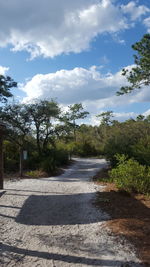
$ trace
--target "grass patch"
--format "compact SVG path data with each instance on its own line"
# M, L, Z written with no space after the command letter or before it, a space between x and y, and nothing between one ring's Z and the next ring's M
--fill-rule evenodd
M32 170L34 171L29 171L25 173L25 176L29 178L35 178L48 177L48 174L45 172L41 170Z

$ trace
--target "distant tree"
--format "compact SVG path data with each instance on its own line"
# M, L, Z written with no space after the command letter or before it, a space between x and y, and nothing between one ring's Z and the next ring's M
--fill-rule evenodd
M132 48L138 53L134 56L135 68L134 66L131 70L127 69L123 69L122 71L122 75L125 76L130 84L129 86L121 87L120 91L117 92L117 95L121 95L129 93L136 89L140 89L142 85L147 86L150 84L150 34L145 34L141 40L133 45L132 44Z
M105 111L107 112L103 112L96 116L96 117L101 119L101 124L103 125L107 125L107 126L111 124L112 122L112 118L114 115L113 116L113 111Z
M145 117L145 116L141 114L137 116L136 119L138 121L143 121Z
M10 91L11 88L16 87L17 87L17 84L11 77L7 76L6 77L2 75L0 75L0 102L4 103L7 102L7 98L12 97L12 93Z
M143 120L146 122L150 123L150 115L146 116L147 117Z
M77 123L76 125L76 120L81 119L82 119L86 118L89 113L90 112L84 111L84 109L81 103L77 103L72 105L71 106L70 104L69 109L62 118L62 121L66 124L64 125L69 126L70 130L73 130L73 133L75 141L76 141L76 130L78 127Z

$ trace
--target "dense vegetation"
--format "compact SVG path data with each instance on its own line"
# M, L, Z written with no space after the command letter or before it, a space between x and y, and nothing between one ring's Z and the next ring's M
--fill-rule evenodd
M150 116L145 117L140 115L135 119L131 119L124 122L113 120L113 113L110 111L102 113L98 116L101 120L100 126L93 126L84 124L78 125L76 120L84 117L88 115L83 109L82 104L75 104L69 107L67 112L63 113L56 102L52 101L42 101L32 104L21 104L5 105L1 110L1 116L7 124L7 133L4 144L5 171L17 171L20 164L20 175L22 175L22 165L27 170L41 170L45 171L49 174L55 172L58 167L67 164L72 154L85 157L89 156L106 157L109 161L113 169L110 175L114 180L119 188L126 189L127 191L148 192L150 188L149 182L150 178ZM27 160L23 160L23 152L25 149L28 154Z
M43 100L28 104L7 104L7 98L12 96L10 89L18 85L9 77L5 77L0 75L0 99L3 104L0 108L0 119L7 125L4 140L4 167L6 172L15 172L20 170L20 176L23 176L23 169L32 174L37 170L41 170L51 174L53 173L61 166L68 163L72 155L76 155L85 157L89 156L104 157L109 160L112 170L110 173L110 177L120 189L142 193L150 193L150 115L146 117L140 115L135 119L131 119L121 122L114 120L112 111L103 112L97 116L100 120L99 126L94 126L83 124L79 124L77 120L86 118L88 112L84 110L81 103L69 106L67 112L61 110L58 103L53 100L49 101ZM127 75L127 78L131 86L121 88L120 94L128 93L136 88L140 88L142 84L146 85L150 85L150 53L150 35L146 34L140 42L136 43L133 47L138 53L135 57L136 66L131 71L123 70L123 75ZM24 159L25 150L28 158Z
M84 111L81 104L75 104L68 107L68 111L63 113L58 104L54 100L48 101L45 100L41 101L37 101L31 104L8 104L0 107L0 115L1 119L7 126L4 143L4 166L6 171L16 171L20 168L20 177L23 173L23 163L25 169L30 170L42 169L49 174L55 172L58 167L68 163L70 155L72 151L72 141L76 142L76 132L79 126L77 125L76 120L87 117L88 112ZM28 156L26 160L24 160L24 151L27 151Z

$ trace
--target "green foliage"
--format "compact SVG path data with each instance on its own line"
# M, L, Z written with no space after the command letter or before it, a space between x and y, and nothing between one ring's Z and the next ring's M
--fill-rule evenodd
M18 170L19 166L19 151L17 145L9 141L4 141L4 171L8 173L11 172L16 172L14 171ZM14 152L15 150L15 154Z
M56 171L57 165L56 167L56 162L55 157L51 156L53 157L48 156L50 157L46 157L42 160L40 165L41 169L50 175L51 175Z
M75 142L76 140L76 131L79 127L77 123L76 124L76 120L81 119L82 119L86 118L89 113L90 112L84 111L84 109L81 103L78 103L71 105L68 107L69 109L63 116L61 119L63 123L64 122L65 127L69 134L70 133L72 132L74 139Z
M7 131L7 135L9 135L9 138L21 145L26 135L30 133L30 129L31 123L30 117L26 109L26 105L22 104L14 104L10 105L7 105L2 108L0 114L1 119L6 123L8 132Z
M72 120L81 119L81 118L83 119L90 113L86 111L83 111L84 109L81 103L77 103L69 106L69 110L70 120Z
M2 106L0 110L0 116L7 125L7 138L4 143L4 163L5 171L12 171L16 172L21 164L19 164L19 156L22 155L22 150L27 150L28 154L28 158L21 163L24 170L37 171L43 171L50 175L56 173L59 167L67 164L72 155L83 156L81 157L99 156L97 157L105 156L110 162L112 167L116 167L116 174L114 169L111 173L117 175L119 170L126 177L128 169L125 164L126 161L130 167L130 173L136 169L138 173L134 173L126 179L117 179L118 186L123 187L128 190L134 190L138 192L146 192L146 188L150 174L149 170L150 166L150 116L145 117L140 114L135 120L131 119L121 123L111 119L113 115L111 111L105 112L100 115L102 122L99 126L84 125L77 125L75 120L87 117L87 112L83 111L82 104L77 104L70 106L68 111L63 118L60 118L60 109L58 105L55 101L40 101L32 104L18 104ZM115 154L125 154L129 158L133 158L130 163L124 159L122 163L120 158L118 166L118 159ZM147 166L143 168L140 164ZM139 177L144 177L145 172L145 178L140 179ZM57 124L53 122L57 119ZM134 165L133 170L131 165Z
M150 136L146 135L145 137L140 139L137 143L132 146L132 154L135 159L140 163L144 165L150 165Z
M124 190L128 192L145 193L143 194L150 193L150 167L148 168L145 166L140 165L137 161L133 159L129 159L124 155L117 155L116 158L118 162L117 167L113 169L109 172L110 177L114 181L116 185L120 190Z
M26 109L29 116L32 122L32 132L33 136L35 133L36 139L37 147L39 155L41 155L43 150L45 150L48 144L49 143L53 143L53 137L55 134L55 128L53 122L52 124L52 120L57 119L58 119L60 113L60 109L57 103L53 100L49 101L45 100L40 100L42 101L36 101L36 102L32 104L26 105Z
M115 155L116 154L125 154L129 156L127 157L132 157L136 159L141 163L147 165L149 165L150 163L148 159L149 155L149 142L148 142L150 134L150 124L146 120L142 121L140 121L128 120L128 121L118 124L113 125L107 129L106 136L106 140L104 141L105 145L104 148L104 152L108 160L110 160L112 166L116 166L117 161ZM143 145L139 143L139 142L143 142ZM142 151L139 150L142 149ZM142 140L144 141L139 141Z
M96 116L97 117L101 119L101 124L103 125L107 125L107 126L111 124L112 123L112 119L110 119L114 116L112 111L106 111L108 112L104 112Z
M139 114L136 119L138 121L143 121L145 117L146 116L144 116L140 114Z
M10 91L11 88L16 87L17 87L17 84L11 77L7 76L6 77L2 75L0 75L0 102L7 102L7 99L10 97L12 97L12 93Z
M127 79L130 84L130 86L126 86L121 88L119 92L117 92L117 95L121 95L132 92L135 89L140 89L142 85L148 86L150 83L150 34L145 34L141 40L133 45L132 47L137 53L138 54L134 55L135 67L134 66L131 70L125 69L123 69L122 74L122 75L127 77Z
M41 170L35 170L31 171L26 172L26 175L29 177L34 178L38 178L47 176L47 174Z
M40 168L44 171L45 171L49 174L53 174L57 169L57 168L66 164L69 162L69 158L68 151L66 149L60 148L49 148L51 149L47 149L46 153L41 160L40 164Z
M75 143L74 148L74 154L82 157L91 156L96 156L97 154L97 152L94 146L91 142L85 141L84 143L78 142Z

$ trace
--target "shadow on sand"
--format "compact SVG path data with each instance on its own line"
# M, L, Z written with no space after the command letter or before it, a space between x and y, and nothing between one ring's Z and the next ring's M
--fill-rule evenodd
M95 209L91 203L95 197L95 193L85 193L87 194L80 193L82 194L66 195L32 195L26 200L21 209L18 215L15 220L19 223L29 225L65 225L86 224L93 223L101 221L105 219L104 213L99 212Z
M0 250L4 252L15 253L14 258L16 258L16 254L17 254L25 256L35 257L41 259L52 260L65 262L66 263L75 264L77 263L84 264L92 266L113 266L117 267L122 266L122 267L129 266L127 267L134 266L142 266L142 265L134 263L135 262L124 262L117 260L102 259L90 258L82 257L78 256L66 255L54 253L42 252L33 250L29 250L8 245L0 243ZM3 263L3 260L1 260L1 263L4 267ZM12 260L13 258L13 253L12 255Z

